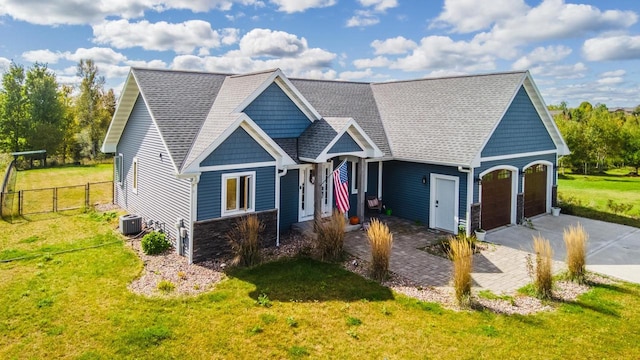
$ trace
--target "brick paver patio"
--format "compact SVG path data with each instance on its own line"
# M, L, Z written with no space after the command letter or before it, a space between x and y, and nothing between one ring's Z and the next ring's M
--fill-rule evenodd
M416 224L396 217L380 216L380 219L388 225L394 237L394 241L390 263L390 270L395 273L407 278L422 286L449 287L452 273L452 264L449 260L429 253L420 249L435 242L444 237L445 233L431 230L420 224ZM526 261L527 252L498 245L490 245L488 249L474 256L474 271L472 275L474 282L474 290L487 289L497 294L510 294L531 281L527 272ZM370 248L364 230L348 232L345 237L345 251L357 257L368 261L371 257ZM554 265L554 273L563 269L564 263L556 261ZM533 239L522 239L523 242L531 242Z

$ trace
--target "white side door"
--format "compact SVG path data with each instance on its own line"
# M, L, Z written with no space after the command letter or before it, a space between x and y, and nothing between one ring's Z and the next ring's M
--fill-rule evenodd
M458 215L458 200L459 178L445 175L431 174L431 184L430 189L431 193L430 216L430 227L450 232L456 234L458 230L457 225L459 220Z

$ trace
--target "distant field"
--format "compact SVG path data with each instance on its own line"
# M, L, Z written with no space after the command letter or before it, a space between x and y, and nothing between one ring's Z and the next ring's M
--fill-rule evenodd
M567 173L559 176L558 185L559 198L574 206L576 215L591 217L607 221L618 222L640 227L640 177L634 177L626 176L628 170L613 170L604 175L587 175Z

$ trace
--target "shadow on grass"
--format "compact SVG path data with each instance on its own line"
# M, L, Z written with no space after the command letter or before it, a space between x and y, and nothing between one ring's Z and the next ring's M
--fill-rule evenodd
M559 206L562 208L562 213L602 221L635 227L640 228L640 219L633 218L615 214L601 211L595 209L564 202L560 202Z
M249 293L250 297L257 300L260 295L265 294L269 299L284 302L302 302L338 300L343 301L355 301L365 299L369 301L382 301L395 298L390 289L384 287L373 281L365 279L342 268L336 264L329 264L306 258L295 258L276 261L248 269L239 269L232 271L229 275L256 286L256 290Z

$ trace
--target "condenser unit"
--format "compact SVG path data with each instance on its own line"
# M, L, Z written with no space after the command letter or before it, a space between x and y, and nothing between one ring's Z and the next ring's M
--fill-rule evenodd
M120 232L125 235L129 235L141 233L142 229L142 220L141 216L133 214L129 214L120 216Z

